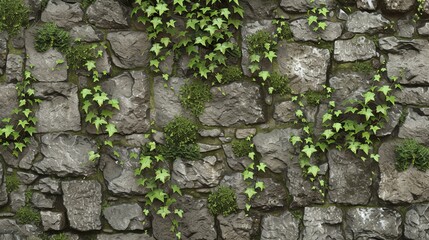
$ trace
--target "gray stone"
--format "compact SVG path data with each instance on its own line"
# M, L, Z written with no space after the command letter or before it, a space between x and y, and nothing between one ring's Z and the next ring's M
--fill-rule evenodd
M280 73L288 76L290 80L290 88L296 93L302 93L309 90L323 90L322 85L326 83L327 77L327 73L330 60L330 53L328 49L323 49L296 43L290 43L283 41L278 44L277 57Z
M200 136L205 137L218 137L222 135L222 131L219 129L200 129L198 132Z
M17 172L17 176L19 177L21 183L26 184L24 185L29 185L33 183L38 177L38 175L37 174L22 172Z
M382 123L384 124L378 132L377 130L376 136L386 136L391 134L399 123L402 115L403 113L403 109L401 105L394 105L389 109L386 122Z
M143 230L150 227L150 223L143 214L142 208L136 203L132 204L122 204L108 207L103 210L103 214L106 219L111 227L115 230Z
M87 8L86 13L88 17L88 21L98 27L103 28L125 28L129 26L128 21L127 12L123 8L117 1L113 0L97 0Z
M250 236L257 228L253 227L254 219L246 215L244 211L241 212L227 216L219 215L217 218L219 222L220 230L220 234L223 239L246 240L251 240Z
M334 48L334 60L341 62L353 62L359 60L367 60L371 58L376 56L376 47L373 41L363 36L359 36L349 40L339 40L335 41Z
M88 138L80 136L61 133L59 134L47 134L42 136L41 141L42 142L41 151L44 157L42 160L33 164L34 170L41 174L54 174L61 177L68 176L88 176L95 172L97 162L92 162L88 160L88 152L93 151L97 151L96 143Z
M346 25L347 30L354 33L374 33L382 31L386 27L390 24L390 21L383 17L381 14L364 12L360 11L357 11L351 14L350 14L348 19Z
M292 32L294 39L300 41L306 41L319 42L321 38L323 41L333 41L337 39L341 36L342 32L342 24L338 22L334 22L326 21L327 25L325 30L316 32L308 24L308 19L298 19L290 23L290 28Z
M122 31L118 32L112 32L107 34L107 39L110 43L114 54L112 57L113 63L120 68L131 69L139 67L144 67L148 65L149 59L149 55L150 43L145 32L129 31Z
M413 21L406 19L404 20L398 20L398 24L397 22L398 28L398 35L399 37L412 38L415 31L415 27Z
M14 84L8 84L6 85L0 85L0 110L1 108L0 115L0 119L9 118L13 116L12 110L18 107L18 98L16 89Z
M13 191L9 194L10 205L12 213L13 212L17 212L18 210L26 205L26 194L27 186L23 185L19 185L19 188Z
M70 28L83 20L83 16L84 14L78 3L70 4L60 0L50 0L47 5L45 9L41 15L41 20L44 22L53 22L58 26L64 28Z
M423 36L429 36L429 22L426 22L423 26L417 29L418 33Z
M194 161L184 160L179 158L174 161L173 166L172 177L172 181L176 183L180 188L195 188L214 187L218 185L221 179L222 174L224 170L224 164L214 156L209 156L202 159L203 160Z
M39 105L39 109L35 114L38 121L36 125L38 133L66 131L77 131L81 130L80 114L79 110L78 87L70 83L37 83L33 85L35 90L35 96L43 100Z
M329 170L329 197L332 202L355 205L363 205L368 203L371 197L371 193L372 177L370 169L371 169L371 161L363 161L358 157L349 151L340 151L333 149L328 151Z
M101 187L100 183L94 180L76 180L72 181L62 181L63 199L64 206L67 210L67 216L71 228L81 231L100 230L101 228L101 224L100 220L102 196Z
M412 110L410 110L408 115L405 120L403 124L399 129L398 137L401 138L412 138L417 140L420 142L425 143L429 143L429 139L427 137L429 134L429 129L427 128L427 124L429 120L429 116L421 116L416 112Z
M304 225L303 240L314 240L335 239L339 240L344 239L341 228L341 224L343 220L343 214L340 208L333 206L325 208L319 207L306 207L304 210L304 214L303 223Z
M386 10L392 12L406 12L410 10L415 5L416 1L417 0L383 0Z
M338 12L338 16L337 17L338 19L346 21L348 19L349 15L342 9L341 8Z
M34 190L38 190L43 193L46 193L60 195L62 192L60 186L60 181L56 179L50 178L43 178L38 181L38 184L34 185L33 188Z
M405 52L409 50L420 51L424 50L428 43L428 41L423 39L397 39L399 38L392 36L388 36L390 37L384 37L379 39L379 43L380 49L386 51L390 53L394 53L399 54Z
M256 84L248 82L235 82L230 84L211 88L212 100L206 103L204 112L202 114L199 118L203 125L214 126L230 126L236 124L252 124L264 122L265 118L263 110L263 106L260 89Z
M244 18L247 19L253 19L257 20L262 19L270 19L274 17L274 13L278 6L278 2L274 0L239 0L240 4L244 11Z
M43 209L51 209L55 207L55 204L57 200L57 197L53 195L44 194L39 192L33 192L31 200L31 202L35 207Z
M406 105L423 106L429 106L429 90L425 87L419 87L409 88L405 87L400 91L395 92L394 94L396 97L397 103L406 104Z
M8 40L8 36L7 32L3 31L4 32L0 32L0 69L4 67L5 67L6 63L7 54L8 50L7 44Z
M132 71L131 73L125 73L110 79L102 84L103 89L113 98L119 101L120 110L115 112L110 122L116 125L118 132L122 134L143 133L147 131L150 127L149 118L150 93L149 80L145 73Z
M417 204L419 205L414 205L411 209L407 211L405 218L405 225L404 234L407 239L417 240L424 239L429 239L429 204Z
M357 3L357 7L362 10L368 10L373 11L377 9L378 4L378 0L357 0L356 3Z
M65 228L66 222L65 216L63 212L42 211L41 211L40 213L43 227L44 231L53 230L61 230Z
M291 136L296 135L300 135L300 130L292 129L276 129L267 133L258 133L253 139L253 141L257 151L261 154L261 162L265 163L270 170L276 173L280 173L284 171L291 163L298 160L291 156L295 155L295 150L289 140Z
M333 74L333 75L329 80L330 86L335 90L332 94L332 99L337 103L339 108L344 108L351 105L349 101L352 100L363 100L362 94L369 90L371 82L372 82L371 78L359 73L353 72L347 70L345 71L339 71Z
M293 102L289 101L285 101L275 104L273 118L277 121L286 123L290 122L294 122L296 119L295 113L296 107L296 106Z
M358 239L384 239L389 240L400 239L402 232L401 223L402 221L400 213L394 210L386 208L352 208L347 211L346 216L346 226L345 231L347 240Z
M22 56L20 55L13 54L9 54L7 57L6 68L6 78L8 82L18 81L18 82L23 80L23 64L24 60Z
M273 214L266 215L262 218L261 233L261 240L280 240L278 239L287 240L299 240L299 220L294 217L290 212L286 211L279 216L271 215Z
M259 178L256 180L264 183L265 189L259 193L252 199L251 203L252 207L261 208L265 210L278 207L284 207L287 199L288 195L285 188L285 184L276 182L271 178Z
M115 234L98 234L97 236L97 240L155 240L155 239L148 235L144 233L139 234L135 233L119 233Z
M232 145L230 144L223 144L222 147L227 158L227 163L230 168L236 171L244 171L244 169L252 163L252 161L248 156L240 157L235 156L234 151L233 153Z
M427 190L429 187L429 171L425 172L420 171L412 167L411 168L401 172L397 171L395 167L395 147L401 143L398 139L394 141L389 141L382 144L379 149L379 153L380 157L379 161L380 173L380 182L379 184L378 195L380 199L391 202L396 204L401 203L415 203L429 200L429 193Z
M423 7L423 10L425 14L429 14L429 1L427 0L425 0Z
M204 153L214 151L222 148L221 147L220 145L205 144L203 143L197 143L197 146L198 144L200 150L198 150L202 153Z
M40 232L37 226L28 224L24 225L21 225L17 224L15 220L11 219L0 219L0 239L3 240L29 239L30 240L31 238L40 234Z
M234 173L227 175L224 176L219 185L221 186L225 186L230 187L234 190L236 194L237 200L238 209L245 209L246 203L248 203L247 198L247 197L244 193L247 187L248 187L246 183L243 179L243 177L241 173L235 172Z
M249 128L245 129L237 129L235 135L237 139L244 139L250 136L254 136L255 135L257 131L256 128Z
M292 12L307 12L307 10L311 10L315 7L319 7L326 6L331 9L335 6L335 1L333 0L317 0L313 1L301 0L281 0L280 5L285 11Z
M3 165L1 161L0 163L0 207L6 205L8 202L8 192L7 194L5 179L3 173Z
M96 61L96 70L100 73L107 74L111 73L112 67L111 63L109 59L109 55L104 47L104 46L101 45L96 48L97 51L102 51L102 56L97 58Z
M29 70L34 78L41 82L59 82L67 80L67 62L64 56L60 52L55 49L50 49L45 52L41 53L36 51L34 45L35 40L34 40L38 27L32 27L25 32L25 43L27 58L26 65L26 69ZM56 61L64 61L64 63L58 65Z
M80 41L85 42L94 42L101 41L102 39L102 33L98 31L97 31L90 25L80 25L72 28L70 32L70 37L75 40L79 39Z

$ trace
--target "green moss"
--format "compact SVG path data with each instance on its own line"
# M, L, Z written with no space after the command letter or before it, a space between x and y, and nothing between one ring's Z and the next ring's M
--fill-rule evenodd
M19 208L15 215L16 219L19 224L33 224L37 225L40 223L41 219L40 213L36 210L31 207L27 206L25 206L20 208Z
M37 32L35 38L35 49L40 52L44 52L51 48L56 48L61 51L65 53L68 48L70 43L70 37L68 32L58 27L53 23L45 23Z
M168 123L164 128L165 141L165 145L160 148L163 155L168 159L174 160L175 158L179 157L190 160L195 160L200 157L199 146L195 144L198 132L198 127L190 120L184 117L178 116Z
M20 181L16 173L16 172L11 173L13 174L7 175L5 176L6 180L6 188L8 193L10 193L18 189L20 184Z
M219 81L217 81L221 84L226 84L243 79L243 75L244 76L241 68L237 66L235 66L231 65L233 66L228 66L224 67L221 71L222 75L222 79Z
M210 194L208 198L208 207L211 213L212 214L216 216L221 214L224 216L226 216L237 211L238 206L237 205L236 197L235 193L233 189L229 187L221 186L218 190Z
M95 44L88 44L78 43L68 48L66 52L67 63L69 67L73 70L80 69L84 68L87 61L96 59L97 57L97 49L96 51L97 45Z
M249 141L244 139L240 140L236 140L236 139L232 141L232 148L233 152L236 157L243 157L248 156L249 153L254 151L253 150L252 143Z
M281 95L285 95L290 93L291 91L290 87L289 86L290 81L289 81L288 77L277 72L273 72L275 73L272 73L270 77L269 76L270 85L272 88L273 93L277 93Z
M421 171L426 171L429 167L429 148L419 143L413 139L406 139L399 145L395 149L395 166L398 171L404 171L408 169L412 165Z
M316 91L310 90L305 93L306 104L313 106L317 106L323 101L327 99L326 93L323 91Z
M272 41L272 37L270 33L266 31L262 30L260 30L246 38L248 46L248 50L250 54L257 54L261 55L262 54L266 51L265 44L267 43L271 43Z
M281 29L279 29L280 31L278 35L279 39L282 40L289 40L293 38L293 35L290 26L288 22L284 22L280 24L282 25L278 27Z
M180 100L183 106L191 111L195 116L200 116L203 112L205 107L205 103L211 99L211 94L209 86L200 81L194 81L196 82L187 83L181 87L180 92Z
M28 21L29 10L26 4L24 4L23 0L0 0L0 32L6 31L12 36L16 35L21 28L22 27L27 25Z
M347 63L339 64L337 67L338 70L351 70L355 72L367 74L370 74L374 72L374 69L371 61L358 61L351 63Z

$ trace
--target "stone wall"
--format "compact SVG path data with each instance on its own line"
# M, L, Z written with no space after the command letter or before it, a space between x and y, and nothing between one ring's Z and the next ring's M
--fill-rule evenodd
M327 179L328 189L324 196L312 189L311 183L304 179L288 138L299 131L293 125L296 106L289 100L277 95L270 95L256 83L237 79L235 83L212 88L213 97L197 121L201 124L199 144L205 158L191 162L177 159L172 166L172 180L184 189L185 194L176 202L185 212L179 224L183 239L274 239L429 239L429 173L412 168L403 172L395 171L394 149L400 139L413 138L429 144L429 23L423 18L413 21L419 3L415 0L357 0L347 7L342 5L345 1L326 0L330 11L326 31L314 33L306 23L306 11L325 1L291 0L241 0L246 15L241 31L243 38L259 29L273 30L272 19L283 15L289 21L294 41L280 43L277 52L279 70L291 79L291 88L296 91L319 90L327 83L336 90L333 97L338 101L360 95L373 76L339 65L359 61L368 61L377 69L385 60L388 76L399 76L404 89L397 94L397 105L390 112L389 124L380 135L379 162L362 161L349 152L332 149L327 152L324 167L319 174ZM23 79L23 70L31 68L33 76L40 81L34 84L36 95L44 100L37 109L37 133L24 152L17 159L2 149L0 160L0 239L35 239L42 234L64 233L71 239L155 239L159 240L174 239L170 232L170 221L157 215L144 216L143 188L137 184L134 170L139 164L127 154L147 142L144 136L153 120L159 129L176 115L192 116L180 104L178 93L187 76L181 62L167 62L165 68L178 69L165 89L163 81L147 70L150 44L143 27L130 18L131 7L127 1L113 0L97 0L84 11L78 0L50 0L42 11L40 0L26 0L31 9L31 25L13 38L0 32L0 118L5 118L18 103L15 84ZM108 79L101 85L106 92L119 100L121 109L112 117L119 131L114 138L124 144L115 148L119 154L103 152L99 161L88 162L88 152L96 149L95 139L103 138L86 124L80 111L81 99L78 92L89 81L84 74L77 73L78 78L71 79L71 70L57 64L57 60L64 59L63 54L55 50L40 53L34 50L34 32L44 22L53 22L84 42L101 42L108 46L102 59L97 59L97 68L108 73ZM244 210L246 198L243 192L246 187L241 172L250 159L235 157L231 149L231 139L244 139L251 134L255 135L253 139L259 160L269 166L267 173L257 177L265 183L266 189L252 201L252 209L247 215ZM231 186L237 193L239 212L228 216L212 216L207 207L207 194L220 185ZM41 225L19 225L13 215L27 203L41 212ZM7 176L16 175L21 185L8 194L6 187ZM324 105L310 109L317 120ZM423 3L424 14L429 14L429 0Z

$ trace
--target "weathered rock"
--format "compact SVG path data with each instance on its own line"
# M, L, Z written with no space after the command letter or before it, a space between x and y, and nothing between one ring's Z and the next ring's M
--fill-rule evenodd
M43 209L51 209L55 207L55 202L57 201L57 197L53 195L44 194L39 192L35 192L32 194L31 201L31 202L35 207Z
M71 4L60 0L50 0L47 5L45 9L41 15L41 20L44 22L54 22L57 26L65 28L70 28L83 20L83 12L78 3Z
M371 87L371 81L370 77L367 77L362 74L345 70L347 71L341 71L334 73L332 77L329 80L330 86L336 90L332 93L332 97L338 105L340 107L345 107L350 105L349 100L359 100L363 99L362 94L366 91Z
M335 4L335 0L316 0L312 2L313 1L301 0L281 0L280 5L285 11L292 12L308 12L306 11L315 8L313 7L318 7L327 6L328 8L332 8Z
M226 186L230 187L234 190L236 194L237 200L238 209L245 209L245 206L247 202L247 197L244 193L245 189L246 190L247 186L246 182L243 179L243 177L241 173L236 172L231 174L224 176L219 185L222 186Z
M423 39L397 39L399 38L392 36L388 36L390 37L384 37L379 39L379 43L380 49L384 50L390 53L396 53L396 54L404 52L411 50L418 51L420 51L424 49L428 43L428 41Z
M415 33L415 24L413 21L406 19L404 20L398 20L397 27L398 25L398 35L399 37L412 38L414 33Z
M21 183L26 184L24 185L29 185L33 183L38 177L38 175L37 174L22 172L17 172L17 176L19 177Z
M412 138L417 140L420 142L425 143L429 143L429 139L427 137L429 133L429 129L426 127L429 120L429 116L421 116L416 112L412 110L410 110L408 115L405 120L403 124L399 129L398 137L401 138Z
M56 179L50 178L43 178L38 181L38 184L34 185L33 188L34 190L38 190L43 193L47 193L54 194L58 195L62 193L60 186L60 181Z
M269 19L273 18L275 14L274 13L278 6L278 2L274 0L239 0L240 4L244 11L244 18L249 19L253 19L257 20L262 19Z
M218 185L224 170L224 164L214 156L208 156L201 160L195 161L183 160L179 158L175 160L173 164L172 179L180 188L195 188L214 187Z
M267 133L258 133L253 139L253 141L257 151L262 155L261 162L265 163L270 170L276 173L280 173L286 169L292 162L297 161L294 157L292 157L295 152L295 149L292 145L289 140L291 136L300 134L300 130L292 129L276 129L272 131Z
M364 12L360 11L353 12L355 13L350 14L348 19L346 25L347 30L354 33L374 33L382 31L384 28L390 24L390 21L383 17L381 14Z
M372 177L370 169L371 167L371 161L363 161L354 155L349 151L340 151L333 149L328 151L329 169L329 197L332 202L356 205L360 205L367 204L371 197L371 193Z
M3 165L1 161L0 163L0 207L6 205L8 202L8 194L6 189L6 185L3 173Z
M32 76L36 79L41 82L59 82L67 80L67 62L64 56L59 52L55 49L50 49L45 52L41 53L36 51L34 45L35 40L34 40L38 27L32 27L25 32L25 43L27 58L26 64L26 68L31 71ZM64 61L64 63L58 65L56 61Z
M257 130L256 128L249 128L245 129L237 129L235 135L237 139L244 139L250 136L254 136L256 134Z
M18 107L18 98L16 89L14 84L8 84L6 85L0 85L0 110L1 108L0 115L0 119L2 119L12 117L12 110Z
M200 153L204 153L214 151L222 148L221 147L220 145L216 145L201 143L197 143L197 146L198 144L200 150L199 151Z
M5 32L0 32L0 69L4 67L6 65L7 51L8 49L7 44L8 40L8 36L7 32L3 31Z
M265 121L265 117L264 115L260 89L256 84L248 82L236 82L219 87L214 87L210 90L212 95L212 100L206 103L204 112L202 114L199 118L203 125L214 126L218 125L225 126L230 126L239 123L251 124L260 123Z
M298 19L290 23L290 28L292 32L294 39L300 41L306 41L319 42L321 39L327 41L333 41L337 39L341 36L342 32L342 24L338 22L333 22L327 21L326 23L327 25L325 30L319 32L315 32L308 24L308 19Z
M149 59L149 55L150 43L145 32L129 31L122 31L120 32L112 32L107 34L107 39L110 43L113 51L112 59L114 64L119 67L127 69L131 69L139 67L144 67L148 65Z
M13 191L9 194L10 203L11 211L13 212L17 212L18 210L26 205L26 194L27 186L23 185L19 185L18 189L17 189Z
M406 12L410 10L415 5L416 1L417 0L383 0L384 4L387 11L396 12Z
M289 77L290 81L290 88L297 93L301 93L310 90L322 90L327 78L327 72L329 64L330 56L329 50L305 45L301 45L297 43L290 43L283 41L278 44L277 57L280 73Z
M271 178L258 178L257 180L264 183L265 189L254 197L251 202L252 207L257 207L261 208L265 210L277 207L284 207L287 199L287 194L284 183L280 183L276 182Z
M423 10L425 14L429 14L429 1L427 0L425 0L423 7Z
M359 60L367 60L371 58L376 56L376 47L373 41L363 36L359 36L349 40L339 40L335 41L334 48L334 60L341 62L351 62Z
M420 106L426 107L424 106L429 106L429 89L426 88L428 87L419 87L409 88L405 87L400 91L395 92L394 96L395 94L398 103L409 105Z
M148 235L144 233L139 234L133 233L128 233L124 234L120 233L121 234L98 234L97 236L97 240L155 240L155 239Z
M41 211L40 213L43 227L44 231L53 230L61 230L65 228L66 222L65 216L63 212L42 211Z
M406 213L405 220L405 225L404 234L407 239L417 240L420 239L429 239L429 204L419 204L414 206Z
M362 10L372 10L372 11L377 9L378 4L378 0L357 0L356 3L357 3L357 7Z
M128 27L128 20L127 13L117 1L113 0L97 0L87 8L86 13L88 17L88 21L98 27L103 28L124 28Z
M101 41L102 39L102 33L98 31L97 31L90 25L80 25L72 28L70 32L70 37L75 40L79 39L80 41L85 42L94 42Z
M277 121L286 123L290 122L294 122L296 120L295 111L296 107L294 103L290 101L285 101L275 104L273 118Z
M33 164L34 170L41 174L54 174L61 177L68 176L87 176L95 172L95 169L97 162L92 162L88 160L88 152L93 151L97 151L96 143L88 138L80 136L62 133L60 134L47 134L42 136L41 141L42 142L41 151L44 157L42 160Z
M253 224L255 220L251 217L247 216L243 210L237 214L232 214L228 216L219 215L217 218L219 222L221 238L227 240L227 239L242 240L251 240L250 235L258 228L254 228Z
M102 51L102 56L97 58L96 61L96 70L100 73L104 73L108 74L111 73L112 67L109 55L106 50L103 46L99 46L95 49L98 51Z
M376 136L385 136L390 135L399 123L402 115L403 113L403 109L401 105L394 105L389 109L387 117L387 121L385 122L383 127L378 131L377 130Z
M294 217L290 212L285 211L284 213L278 216L272 215L268 215L264 216L262 220L261 231L261 240L276 240L280 239L289 240L299 240L299 220Z
M427 201L429 200L429 193L427 190L429 187L429 172L422 172L412 167L406 171L398 172L395 167L395 147L400 144L399 140L382 143L379 149L379 153L380 157L379 161L380 173L380 180L378 192L378 195L382 200L391 202L396 204L399 203L413 203Z
M116 230L143 230L150 227L150 223L143 214L142 208L136 203L132 204L122 204L108 207L103 210L103 214L109 223L112 228Z
M341 224L343 220L343 216L342 210L334 206L331 206L326 208L318 207L306 207L304 210L304 214L303 223L304 225L303 240L336 239L340 240L344 238L341 228Z
M385 208L353 208L348 210L346 216L346 226L345 231L347 240L358 239L383 239L390 240L399 239L402 234L401 221L402 223L401 216L397 211L391 209Z
M40 232L36 225L31 225L28 224L24 225L18 225L15 220L9 219L0 219L0 239L3 240L27 239L29 239L32 237L36 236L41 233Z
M236 157L233 151L232 146L231 144L223 144L222 147L224 151L227 158L227 163L229 167L236 171L244 171L244 170L248 165L252 163L252 160L248 157L247 156L241 157Z
M67 210L67 216L71 228L81 231L100 230L101 228L101 224L100 220L102 196L101 187L100 183L94 180L76 180L72 181L62 181L63 199L64 206Z
M22 81L23 77L23 63L24 61L22 55L10 54L7 56L6 69L6 78L8 82L21 81Z
M200 129L198 132L200 136L205 137L218 137L222 135L222 131L219 129Z
M131 73L124 73L109 80L103 83L102 88L113 98L119 101L120 110L115 112L110 122L116 125L118 132L123 134L142 133L146 132L149 128L149 118L150 92L149 81L145 73L132 71Z
M429 22L426 23L421 27L417 29L418 33L423 36L429 36Z

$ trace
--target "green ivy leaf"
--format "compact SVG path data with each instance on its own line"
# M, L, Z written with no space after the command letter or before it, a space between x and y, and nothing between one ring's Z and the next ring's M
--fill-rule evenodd
M367 156L369 154L370 146L367 144L362 144L358 147L363 151L364 151L364 152Z
M248 187L245 191L244 193L247 195L249 200L256 194L257 194L257 193L253 187Z
M86 96L91 95L92 95L92 91L89 89L85 89L87 88L83 89L82 88L81 94L83 99L87 98L86 97Z
M173 193L178 193L181 197L182 195L182 193L180 187L174 184L172 185L171 186Z
M156 148L156 142L152 142L154 141L148 143L149 149L149 151L154 151Z
M267 166L266 164L261 162L261 164L260 162L257 166L258 171L260 171L264 172L267 170L265 170Z
M34 127L27 127L24 129L30 136L34 136L32 135L36 132L36 128Z
M241 174L243 175L243 179L245 180L249 179L253 179L254 175L255 174L247 169Z
M164 202L167 195L162 189L156 189L152 191L147 194L146 197L150 199L149 200L152 204L154 200L157 199L162 202Z
M298 142L302 142L302 140L300 136L294 136L296 135L292 136L291 135L290 142L291 142L293 146Z
M321 169L317 166L314 165L310 166L307 170L307 174L309 174L313 175L313 178L314 176L315 178L320 170Z
M380 155L378 154L371 154L370 157L371 158L375 160L377 162L379 162Z
M270 75L269 71L263 71L259 72L258 76L261 77L265 82L270 76Z
M108 101L110 99L108 98L106 93L102 92L103 93L97 93L93 95L93 101L97 102L100 107L103 105L104 101Z
M254 160L255 154L255 152L250 152L249 151L248 156L251 160Z
M164 14L163 13L167 12L169 9L168 10L168 6L167 4L158 2L155 8L158 12L158 13L160 16Z
M170 174L168 170L166 169L160 168L162 169L157 169L155 173L156 177L155 175L155 180L159 180L160 182L165 183L166 181L170 176Z
M329 10L325 7L321 7L323 8L318 9L318 13L326 17L327 15L328 12L329 14Z
M109 136L110 137L112 137L116 132L117 134L117 130L115 125L110 123L106 125L106 130Z
M154 43L151 48L150 51L155 53L156 56L158 56L163 47L158 43Z
M266 59L267 57L272 64L273 60L273 59L277 57L276 53L274 51L270 51L268 52L264 52L265 56Z
M96 117L96 118L93 123L95 126L97 131L99 131L100 126L105 125L107 124L106 120L104 118Z
M375 94L372 92L365 92L367 93L363 94L363 96L365 100L364 99L365 104L366 104L371 101L375 101Z
M100 154L95 152L96 151L90 151L89 153L88 151L89 161L93 162L100 158Z
M303 149L301 151L305 153L308 158L311 158L312 154L317 152L317 151L314 145L305 145Z
M96 62L94 61L90 61L92 60L88 61L85 63L85 67L86 66L88 71L92 71L91 70L96 68Z
M375 135L377 131L381 129L381 128L376 125L371 125L370 128L371 132L372 130Z
M250 57L250 62L258 62L259 64L260 61L260 57L261 59L260 55L256 54L252 54Z
M1 129L1 131L7 139L14 131L14 129L12 125L6 125L5 127Z
M332 114L328 113L325 113L322 118L322 120L323 118L322 123L324 123L329 120L332 120Z
M386 97L388 93L392 90L388 85L385 85L381 87L377 90L380 92L382 92Z
M324 135L326 139L328 139L335 135L335 134L331 129L327 129L322 133L323 137Z
M262 191L265 189L265 185L264 182L260 181L257 181L255 184L255 189L259 189L258 188Z
M337 133L338 132L340 132L338 131L342 129L342 124L340 123L335 123L334 122L333 127Z
M153 162L151 158L151 156L141 156L140 159L140 170L149 169L151 168Z
M307 20L308 20L308 25L312 25L313 23L317 23L318 19L317 16L312 15L310 16L309 16Z
M371 109L369 108L362 108L364 109L360 109L362 110L358 112L358 114L363 115L364 115L367 121L372 117L375 115L373 114Z
M161 206L157 212L157 214L161 216L163 218L164 218L171 213L168 208L169 207L163 206L162 208Z
M183 218L183 213L185 212L181 209L175 209L174 213L181 218Z
M318 22L318 28L323 29L321 30L325 30L327 26L326 22Z
M118 110L120 110L119 101L116 99L112 99L108 101L108 105L109 104L114 108Z

